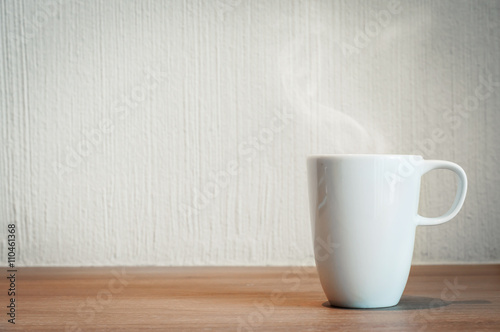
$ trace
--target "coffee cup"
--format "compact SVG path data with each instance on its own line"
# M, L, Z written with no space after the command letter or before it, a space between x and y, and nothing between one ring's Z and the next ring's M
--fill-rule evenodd
M307 162L311 221L316 265L322 287L331 305L350 308L377 308L394 306L399 302L407 282L412 260L416 227L420 225L436 225L449 221L458 214L464 202L467 189L467 179L464 170L456 164L448 161L426 160L416 155L318 155L308 157ZM418 214L421 179L422 175L434 169L446 169L455 172L458 178L458 189L452 206L444 215L434 218L424 217Z

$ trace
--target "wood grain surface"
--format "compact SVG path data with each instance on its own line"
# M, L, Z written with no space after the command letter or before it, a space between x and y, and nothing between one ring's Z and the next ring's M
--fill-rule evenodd
M384 309L360 310L333 308L327 303L314 268L310 267L137 267L115 268L22 268L16 272L16 325L8 324L6 315L2 313L1 330L65 331L112 330L235 330L242 331L275 330L287 331L322 330L460 331L500 330L500 265L463 265L459 266L414 266L402 299L397 306ZM2 294L2 308L7 304L8 298ZM4 289L8 286L2 283Z

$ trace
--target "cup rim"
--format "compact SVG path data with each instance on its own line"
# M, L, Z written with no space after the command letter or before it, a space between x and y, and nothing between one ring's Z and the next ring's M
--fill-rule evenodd
M307 159L317 159L321 158L325 159L329 159L352 158L400 158L404 157L406 158L415 157L419 157L423 159L423 155L414 155L394 154L313 154L307 156Z

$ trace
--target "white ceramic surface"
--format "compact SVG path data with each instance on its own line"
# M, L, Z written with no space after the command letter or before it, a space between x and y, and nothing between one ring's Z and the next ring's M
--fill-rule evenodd
M452 219L459 211L465 199L467 188L467 178L462 168L454 163L445 161L425 160L420 156L400 155L326 155L324 156L310 156L307 161L309 181L309 192L313 239L316 263L321 283L329 302L335 306L358 308L370 308L394 306L398 303L405 287L410 269L414 244L416 225L436 225ZM453 205L443 216L435 218L426 218L419 215L418 210L421 176L433 169L450 169L458 175L459 182L457 194Z

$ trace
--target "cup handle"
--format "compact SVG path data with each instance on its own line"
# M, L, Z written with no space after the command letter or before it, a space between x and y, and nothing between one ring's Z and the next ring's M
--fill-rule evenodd
M447 169L455 172L458 178L458 184L457 193L451 208L446 213L439 217L431 218L423 217L417 213L416 220L417 225L436 225L444 223L450 220L456 216L460 210L465 200L467 189L467 178L463 169L458 165L452 162L435 160L424 160L418 167L421 176L432 170L439 169Z

